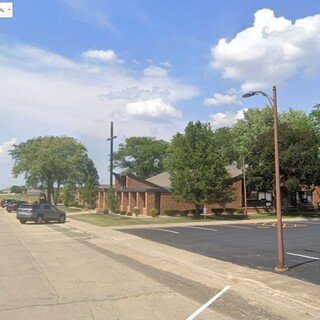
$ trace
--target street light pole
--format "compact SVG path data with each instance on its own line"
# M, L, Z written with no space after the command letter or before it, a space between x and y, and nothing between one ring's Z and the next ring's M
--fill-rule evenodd
M282 219L281 204L280 181L279 158L278 133L277 105L277 97L276 86L273 86L273 97L271 97L266 93L262 91L251 91L243 95L244 98L250 97L256 95L261 94L268 99L273 110L274 124L274 141L275 163L275 172L276 188L275 192L276 196L276 202L277 224L277 229L278 251L278 264L275 268L275 271L282 272L289 270L285 264L284 253L283 236Z

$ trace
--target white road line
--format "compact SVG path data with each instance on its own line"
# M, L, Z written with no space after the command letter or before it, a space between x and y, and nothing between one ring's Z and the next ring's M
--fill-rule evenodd
M167 232L177 234L179 234L179 232L165 229L155 228L151 228L149 229L155 230Z
M237 226L225 225L225 227L233 228L244 229L252 230L254 228L248 227Z
M212 298L206 303L196 311L189 317L185 320L191 320L195 318L196 317L211 304L227 291L227 290L231 288L231 286L227 286L216 295Z
M186 228L191 228L203 230L211 231L215 231L215 232L219 230L215 229L201 227L188 227Z
M307 259L320 260L320 258L309 256L297 254L288 252L286 252L286 254L300 257L307 258Z

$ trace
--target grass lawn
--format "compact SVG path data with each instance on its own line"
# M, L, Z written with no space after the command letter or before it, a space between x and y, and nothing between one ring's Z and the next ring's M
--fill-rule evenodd
M14 195L0 194L0 199L13 199L19 201L26 201L30 202L39 201L39 197L37 196L27 196L29 197L22 195Z
M165 216L153 218L151 217L146 218L140 217L131 217L113 214L75 214L69 217L74 219L95 225L103 227L129 226L136 225L141 225L164 224L169 223L204 222L208 222L226 220L224 221L236 220L234 221L248 219L250 220L255 219L276 219L276 215L262 214L255 214L249 215L249 219L245 215L221 216L210 216L205 219L202 217L196 219L190 216L176 217L167 217Z

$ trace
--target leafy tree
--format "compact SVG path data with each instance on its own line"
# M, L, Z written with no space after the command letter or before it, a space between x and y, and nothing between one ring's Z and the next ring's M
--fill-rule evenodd
M237 123L233 126L232 130L233 134L233 141L231 142L235 147L236 150L235 153L236 158L232 161L237 161L238 165L242 163L242 157L247 156L250 147L256 140L258 135L265 132L270 130L270 128L273 128L273 111L271 107L267 106L261 109L257 108L247 109L244 113L244 118L237 121Z
M63 192L63 201L64 205L68 207L74 200L75 198L75 193L74 195L75 189L75 188L71 180L72 179L68 179L64 187Z
M22 187L14 185L13 185L10 190L11 190L11 193L20 194L24 191L23 190Z
M14 161L14 165L12 169L12 173L14 178L23 173L27 186L40 189L45 189L47 193L47 199L50 203L53 196L54 203L57 203L60 187L67 183L68 179L76 186L81 187L90 175L96 184L98 181L98 176L97 171L93 164L92 160L88 158L87 151L84 146L73 138L68 137L45 136L32 139L14 146L10 153Z
M109 211L113 213L116 212L117 209L119 205L119 200L116 196L115 191L113 188L110 188L107 193L106 203L108 211L109 213Z
M214 138L215 142L216 150L229 164L235 161L239 158L239 151L236 144L231 142L235 140L236 137L232 128L224 127L223 127L218 129L214 132Z
M165 165L167 171L171 177L171 191L174 197L179 200L183 200L194 204L196 209L196 216L199 217L200 212L200 208L206 204L211 204L216 203L224 205L232 200L231 178L225 168L225 164L216 148L216 144L212 130L209 123L204 123L198 122L189 122L185 130L184 134L178 133L174 136L168 149Z
M286 200L290 193L298 191L305 186L310 187L314 184L320 184L319 140L314 129L310 128L299 128L292 126L287 123L281 123L279 126L279 160L282 202L286 205ZM249 155L247 158L247 164L249 164L248 173L249 180L255 184L258 189L270 189L274 190L275 186L275 175L274 171L275 167L274 158L274 140L269 138L273 135L273 128L264 133L260 134L249 149Z
M93 178L92 177L88 177L82 190L82 197L84 201L85 201L89 208L90 209L95 209L96 207L97 188L97 186L94 182Z
M288 112L285 112L278 114L278 119L279 123L287 124L289 126L293 128L302 129L311 129L313 126L310 116L306 115L306 113L302 111L298 110L294 110L290 108Z
M313 109L309 116L312 123L318 134L320 134L320 104L316 104L313 108Z
M114 166L128 172L136 175L141 178L148 178L155 175L163 172L164 170L163 162L168 145L168 143L163 140L156 140L155 138L147 137L132 137L126 139L124 144L120 144L117 152L115 152L113 156L114 162Z

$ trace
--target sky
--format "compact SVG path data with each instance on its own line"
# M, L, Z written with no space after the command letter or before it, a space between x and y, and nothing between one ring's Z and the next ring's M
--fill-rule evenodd
M109 184L110 126L113 121L114 149L127 138L134 136L147 136L170 141L176 132L183 132L189 121L211 122L213 130L225 126L230 126L243 117L243 110L265 106L269 102L262 94L244 100L241 95L252 90L262 90L271 96L273 85L277 86L278 112L284 112L292 108L309 114L315 104L320 103L320 0L292 0L288 1L270 0L116 0L14 0L13 5L13 18L0 18L0 189L16 185L24 185L24 177L13 178L11 171L14 164L8 152L12 146L36 137L49 135L73 137L85 146L98 171L101 183Z

